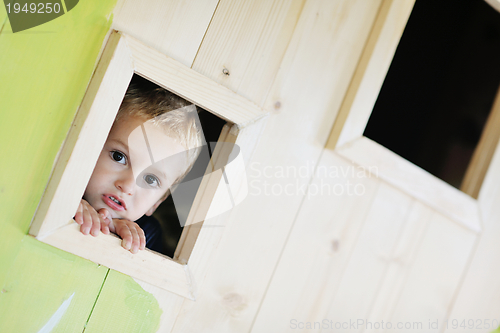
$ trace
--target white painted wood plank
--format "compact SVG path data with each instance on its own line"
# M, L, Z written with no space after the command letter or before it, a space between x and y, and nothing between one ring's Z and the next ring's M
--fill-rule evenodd
M189 67L191 67L219 0L201 0L196 1L188 0L119 0L115 8L112 27L134 37L149 46Z
M305 0L266 0L244 1L221 0L218 6L192 68L259 105L263 104L275 77L292 35Z
M299 326L298 322L321 322L338 289L342 272L348 264L380 183L355 165L349 163L331 151L325 151L317 167L315 176L309 188L309 192L304 201L277 267L252 329L252 332L304 331L292 328Z
M384 0L359 64L343 103L336 122L331 134L327 147L333 149L362 136L388 70L414 4L415 0Z
M391 318L394 327L400 322L412 327L405 328L403 332L443 332L442 324L448 313L467 267L468 262L472 253L477 235L470 231L459 226L449 219L439 214L434 214L429 224L416 258ZM436 319L441 326L434 328ZM415 323L421 323L420 329Z
M369 316L365 320L371 322L387 322L391 321L391 315L396 309L401 293L410 274L412 266L418 254L429 223L434 211L415 200L412 204L403 232L398 238L396 248L389 260L389 265L384 277L383 283L380 286L378 294L372 306ZM369 325L363 325L364 332L374 333L381 330L374 327L366 327Z
M338 153L359 165L376 170L379 177L394 186L398 188L458 223L474 232L479 233L481 229L478 206L476 200L441 180L377 143L365 137L361 137L337 149Z
M500 268L498 264L500 260L500 208L499 204L500 200L500 146L497 147L480 192L478 200L483 222L483 231L481 235L473 258L459 293L449 316L450 326L446 333L457 332L466 332L463 328L453 330L452 320L456 319L460 323L464 320L475 319L475 332L490 332L496 327L491 327L491 321L496 320L497 325L500 325L500 283ZM484 325L487 318L489 325ZM481 329L477 324L481 324Z
M189 269L186 265L182 265L167 257L146 249L134 254L121 247L121 239L113 234L107 235L101 233L96 237L84 235L80 232L80 226L72 221L66 226L59 229L42 239L43 242L110 268L131 276L135 278L152 284L161 288L190 299L194 299Z
M160 320L160 324L157 332L170 332L175 322L176 317L178 314L185 299L185 297L180 296L162 289L140 280L134 279L144 290L154 295L158 303L162 313Z
M328 136L339 106L350 80L377 11L379 2L349 1L307 1L266 103L268 110L275 110L268 120L252 159L247 166L249 173L249 196L230 213L224 236L219 245L211 266L207 273L196 302L185 302L172 332L225 332L248 331L255 316L301 201L305 195L301 189L308 184L313 173L295 177L267 177L262 173L264 166L273 169L281 167L306 169L316 163ZM269 187L282 188L291 183L298 190L291 195L265 195L265 181Z
M108 41L106 49L95 71L94 75L59 155L48 185L36 213L30 229L30 234L41 238L59 227L63 226L74 216L94 167L133 74L132 60L126 44L118 33L112 33ZM80 162L85 158L85 163Z
M219 117L237 125L243 127L263 116L264 113L262 109L247 99L220 85L214 81L185 66L173 59L145 45L134 38L127 36L127 44L131 51L134 58L134 69L142 76L153 82L192 102L206 110L211 112Z
M339 272L342 276L337 292L332 301L330 308L324 314L324 318L335 321L346 321L368 318L373 304L377 297L396 248L398 239L404 230L413 199L401 192L381 182L355 247L344 272ZM345 332L362 332L362 327L350 328Z

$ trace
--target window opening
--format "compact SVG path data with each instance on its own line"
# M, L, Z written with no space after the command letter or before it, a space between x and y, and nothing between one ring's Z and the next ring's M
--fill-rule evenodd
M366 137L370 138L455 187L460 188L474 152L486 124L500 84L500 63L497 58L500 53L500 14L483 1L478 0L456 1L451 0L435 1L417 0L406 27L364 133ZM476 197L477 191L467 193Z
M173 258L187 218L203 176L208 165L208 159L202 152L196 161L192 169L184 179L196 183L194 187L191 185L187 194L183 194L182 203L174 202L173 197L174 193L168 196L160 205L153 214L153 216L144 216L136 221L143 229L148 236L155 237L155 241L151 242L147 241L151 244L150 249L167 256ZM223 127L226 123L226 121L201 108L196 106L205 142L210 144L205 146L208 152L208 158L212 157L212 151L219 138ZM136 85L142 90L152 90L160 86L136 74L134 74L130 84ZM160 228L157 228L158 223Z

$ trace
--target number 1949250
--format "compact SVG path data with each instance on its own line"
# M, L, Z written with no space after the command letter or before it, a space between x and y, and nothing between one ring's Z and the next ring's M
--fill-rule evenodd
M29 3L31 4L26 3L22 6L18 3L13 3L12 8L11 7L11 3L7 3L6 6L8 14L12 12L17 13L23 12L28 13L37 13L41 14L58 13L61 11L61 7L60 3Z

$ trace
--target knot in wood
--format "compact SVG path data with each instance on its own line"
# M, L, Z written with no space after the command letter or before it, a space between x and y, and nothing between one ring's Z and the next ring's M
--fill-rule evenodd
M236 316L244 310L247 306L247 304L243 296L237 293L231 292L223 296L223 298L222 303L223 303L225 307L232 316Z

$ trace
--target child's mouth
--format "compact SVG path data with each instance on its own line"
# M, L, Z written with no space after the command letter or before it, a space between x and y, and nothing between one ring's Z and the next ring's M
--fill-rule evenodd
M118 211L122 211L125 210L125 204L119 199L111 195L104 194L103 196L103 200L105 203L107 205L114 210Z

